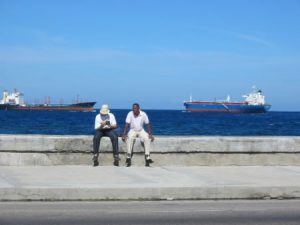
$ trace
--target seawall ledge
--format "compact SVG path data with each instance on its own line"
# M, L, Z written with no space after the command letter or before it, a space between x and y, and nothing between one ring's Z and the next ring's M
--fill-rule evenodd
M155 136L155 140L152 144L152 153L180 153L206 152L239 153L296 153L296 152L300 153L300 137L296 136ZM14 135L0 134L0 151L23 152L78 152L87 153L92 151L92 145L93 135ZM109 138L104 137L101 143L101 150L105 152L111 152L111 144ZM135 152L145 152L138 139L134 149ZM119 137L120 152L126 152L126 145Z
M290 136L185 136L156 136L154 141L151 145L151 157L155 161L154 166L230 166L234 165L243 166L300 166L300 137ZM36 165L85 165L92 164L92 145L93 135L0 135L0 166L4 166L15 165L19 166ZM100 151L100 165L112 165L112 146L109 139L105 136L101 142ZM136 141L133 151L133 165L144 166L144 149L139 139ZM121 159L121 165L125 164L126 150L126 143L122 142L120 137L119 142L119 148Z

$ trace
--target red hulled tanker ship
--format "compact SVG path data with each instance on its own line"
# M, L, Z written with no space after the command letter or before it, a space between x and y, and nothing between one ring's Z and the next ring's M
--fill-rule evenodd
M246 101L238 102L234 102L230 101L230 97L228 95L227 100L216 101L197 101L192 99L191 97L189 101L184 101L184 107L187 112L215 112L238 113L264 113L271 109L271 105L265 102L265 96L263 95L261 90L257 90L253 86L253 91L247 95L243 95Z

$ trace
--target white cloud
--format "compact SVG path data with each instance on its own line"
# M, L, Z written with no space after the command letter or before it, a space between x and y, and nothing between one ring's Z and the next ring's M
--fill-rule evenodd
M245 41L258 44L269 48L274 48L276 47L275 44L268 40L266 40L262 38L257 36L257 35L241 33L239 32L225 30L219 29L213 29L211 30L220 34L223 34L231 36L231 37L239 39Z
M270 42L257 37L252 35L248 35L236 33L234 33L236 37L238 37L240 39L255 43L263 45L270 48L274 48L275 46L274 44Z

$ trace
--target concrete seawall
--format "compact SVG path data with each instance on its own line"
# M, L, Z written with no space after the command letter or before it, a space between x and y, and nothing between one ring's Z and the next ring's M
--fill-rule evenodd
M228 137L222 136L156 136L155 140L152 144L152 151L151 156L155 162L154 166L227 166L231 165L246 166L251 166L255 165L262 166L281 165L279 166L289 165L300 166L300 137L265 137L249 136L245 137L233 136ZM86 165L91 164L91 160L92 142L93 136L77 136L35 135L0 135L0 166L11 166L42 165L46 166L53 165ZM112 148L109 138L102 138L100 150L100 165L112 165ZM144 165L144 150L139 140L137 140L134 148L133 165L139 166ZM121 166L125 163L126 144L119 140L121 160Z
M221 199L281 199L300 198L300 137L191 137L157 136L152 146L152 159L156 162L150 167L144 167L144 151L138 139L134 149L133 162L133 167L125 167L125 158L126 144L119 140L120 147L121 163L120 167L112 166L112 153L110 139L104 138L101 143L100 167L92 167L92 136L61 136L39 135L0 135L0 201L37 200L45 201L96 200L132 200Z

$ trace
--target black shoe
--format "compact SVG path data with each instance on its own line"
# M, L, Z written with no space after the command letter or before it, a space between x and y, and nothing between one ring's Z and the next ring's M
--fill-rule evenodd
M114 166L119 166L119 159L115 159L113 163Z
M95 167L99 165L99 164L98 160L94 160L94 162L93 166Z
M131 158L127 158L126 161L126 166L129 167L131 166Z
M146 167L150 167L150 161L151 160L147 159L145 165Z
M94 156L93 159L93 164L94 162L93 166L95 167L99 165L98 157L96 156Z
M149 160L146 160L145 166L148 167L150 167L150 163Z
M151 159L148 159L148 160L150 164L155 162Z
M145 167L146 165L146 167L150 167L150 164L155 162L151 159L146 159Z

